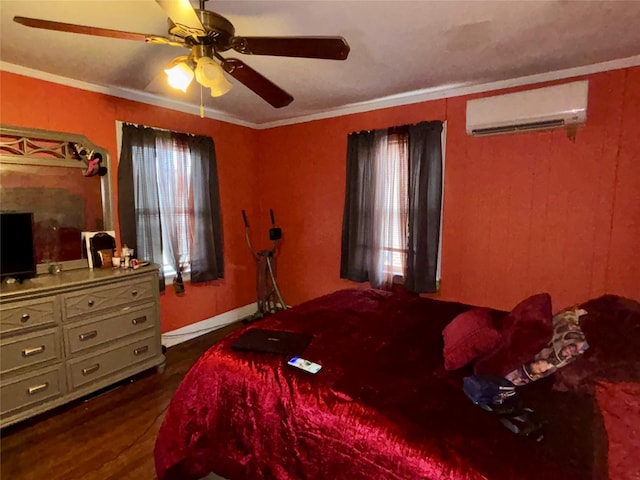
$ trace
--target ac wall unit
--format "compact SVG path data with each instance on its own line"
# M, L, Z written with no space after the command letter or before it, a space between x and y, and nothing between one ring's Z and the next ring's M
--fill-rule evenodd
M468 101L466 115L466 129L468 134L474 136L484 136L564 127L585 124L587 115L588 85L586 80L525 91L482 98Z

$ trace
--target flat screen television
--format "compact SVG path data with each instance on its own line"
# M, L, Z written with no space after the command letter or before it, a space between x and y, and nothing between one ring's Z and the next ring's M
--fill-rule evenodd
M0 212L0 277L3 279L9 277L22 281L23 279L35 277L36 273L36 269L33 232L33 213L15 212Z

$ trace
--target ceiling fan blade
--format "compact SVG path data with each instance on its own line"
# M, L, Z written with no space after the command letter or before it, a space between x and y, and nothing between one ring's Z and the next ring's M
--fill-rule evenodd
M59 22L46 20L15 16L14 21L25 26L49 30L90 35L97 36L120 39L166 44L174 46L187 47L187 45L164 37L138 33L107 29L96 27L79 25Z
M350 51L350 47L343 37L233 37L231 41L232 48L241 53L246 54L282 56L342 60L346 59Z
M246 86L274 107L279 108L289 105L293 100L292 96L256 71L245 64L240 60L231 58L229 59L221 59L221 64L224 70Z
M199 36L206 36L206 30L197 14L188 0L156 0L174 24L182 29L186 36L191 36L195 38Z

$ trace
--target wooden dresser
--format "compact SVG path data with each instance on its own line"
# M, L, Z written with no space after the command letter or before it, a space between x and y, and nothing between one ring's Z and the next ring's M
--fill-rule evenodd
M160 335L158 273L157 266L147 266L135 270L113 269L82 269L65 271L55 275L42 275L19 284L3 284L0 293L0 428L9 425L88 394L149 368L164 366Z

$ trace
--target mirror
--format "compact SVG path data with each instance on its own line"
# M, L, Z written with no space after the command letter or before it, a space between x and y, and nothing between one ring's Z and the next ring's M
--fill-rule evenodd
M81 231L114 230L110 175L110 159L107 151L95 145L83 135L7 126L0 126L0 208L4 211L25 211L34 213L34 243L38 273L46 273L51 264L59 265L64 269L87 268L86 253L82 252Z

